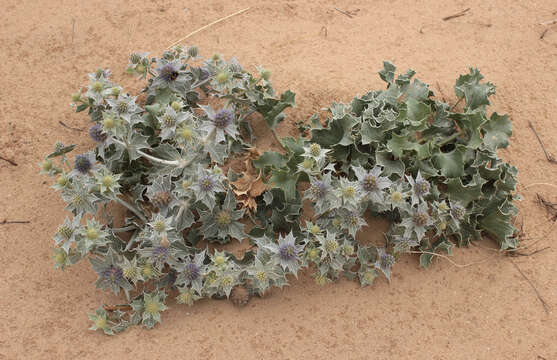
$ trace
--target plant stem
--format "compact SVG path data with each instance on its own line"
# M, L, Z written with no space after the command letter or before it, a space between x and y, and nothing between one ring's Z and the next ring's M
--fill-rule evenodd
M280 139L277 134L275 129L269 126L269 128L274 138L281 148L282 149L285 151L287 151L287 150L283 145Z
M146 158L147 159L161 164L173 166L179 166L183 163L177 160L171 161L173 160L164 160L148 154L140 150L136 150L141 156ZM113 142L127 148L128 146L127 144L115 138L111 138Z
M181 162L176 160L174 161L170 160L166 160L158 158L143 152L144 151L138 150L136 150L140 155L151 161L166 165L175 166L180 166L181 164Z
M448 143L457 138L460 134L461 133L456 133L454 134L440 142L438 144L440 147Z
M124 200L121 199L116 196L114 196L113 199L128 209L132 212L139 218L144 222L146 223L147 221L146 217L136 208L135 207Z
M129 226L119 228L115 228L111 229L113 233L116 233L125 232L137 229L137 226L133 225L129 225Z
M460 97L462 98L459 98L457 102L450 108L450 111L454 110L459 103L464 99L464 97Z
M189 208L189 201L184 201L186 202L183 202L179 209L179 210L176 216L175 217L175 221L177 221L182 217L183 213L186 208Z

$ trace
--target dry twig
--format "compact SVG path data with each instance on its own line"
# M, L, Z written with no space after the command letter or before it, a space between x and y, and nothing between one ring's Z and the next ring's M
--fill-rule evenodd
M116 311L121 309L130 310L132 309L131 305L125 304L119 304L117 305L103 305L104 310L107 311L111 312Z
M552 203L546 200L538 193L536 193L538 201L542 207L544 207L548 213L552 216L552 221L557 221L557 203Z
M557 24L557 19L551 19L553 20L544 21L546 22L541 22L540 25L550 26L549 25Z
M532 282L522 271L515 262L509 259L521 275L529 284L535 292L543 307L546 313L549 314L550 312L550 308L546 301L544 300L535 286Z
M75 18L72 18L72 31L71 44L73 49L74 40L75 36L75 22L76 22Z
M551 163L557 164L557 160L547 152L543 143L541 139L533 125L529 120L529 127L531 128L535 135L545 155L547 160Z
M211 26L226 20L234 16L239 15L245 12L251 8L249 7L246 8L241 10L237 12L212 22L194 31L174 42L165 49L169 49L173 46L194 35L202 31Z
M6 219L4 219L1 223L0 221L0 225L11 224L27 224L31 222L29 221L21 220L17 220L9 221Z
M548 186L552 187L557 188L557 185L550 183L533 183L531 184L530 184L526 186L524 186L524 189L527 189L533 186L542 185Z
M493 256L489 256L482 260L475 262L464 264L459 264L455 262L447 256L440 254L432 252L424 251L411 251L408 253L415 254L427 254L443 258L453 265L459 268L463 268L468 267L473 265L477 265L486 262L490 258Z
M18 166L18 164L14 161L10 159L2 157L3 156L0 156L0 160L3 160L14 166Z
M352 15L335 7L334 9L339 12L349 17L350 18L352 18Z
M442 18L443 21L447 21L456 18L466 15L466 13L471 9L469 8L466 9L461 11L461 12Z
M84 130L83 129L75 128L67 125L61 121L58 121L60 125L61 125L66 128L71 130L80 132Z
M546 248L539 249L526 254L520 252L514 251L508 253L512 256L531 256L542 252L548 249L550 249L550 247L544 247Z

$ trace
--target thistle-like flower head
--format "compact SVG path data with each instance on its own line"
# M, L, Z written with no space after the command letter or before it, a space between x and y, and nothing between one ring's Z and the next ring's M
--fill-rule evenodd
M201 190L205 192L209 192L213 190L215 186L215 181L214 181L212 176L208 174L199 178L199 186Z
M412 188L412 203L413 205L424 199L430 192L430 188L431 186L429 182L423 178L419 170L415 179L410 176L406 176L407 180L411 184Z
M459 202L451 202L450 205L450 213L452 217L456 220L463 220L466 215L466 208Z
M192 262L185 265L183 272L185 278L190 281L193 281L199 278L200 274L200 270L198 266L194 263Z
M171 63L167 63L163 65L156 69L158 73L158 77L166 82L170 82L174 81L178 78L179 74L179 70L176 65L177 64Z
M213 120L214 126L220 129L224 129L232 123L234 119L234 115L231 110L225 109L220 109L216 114Z
M355 167L353 166L352 168L358 180L360 188L365 195L371 200L378 203L382 203L384 201L384 197L383 190L390 187L393 183L386 177L380 176L381 172L382 172L381 167L377 166L373 167L370 171L367 171L363 168L359 166Z
M134 310L143 312L142 317L142 324L148 328L152 328L156 323L160 323L161 319L160 312L164 311L168 309L164 303L166 296L165 290L156 290L151 293L144 293L143 299L137 299L132 302L132 306Z
M76 155L74 161L74 169L80 174L85 175L89 173L89 172L93 167L95 161L95 157L93 153L91 152L87 152L87 153Z
M419 243L415 237L413 236L410 237L406 236L394 236L393 239L394 247L394 251L397 253L401 253L408 252L414 247L419 245Z
M110 247L107 255L103 258L99 258L97 257L89 259L93 268L97 273L99 277L96 283L98 288L111 290L116 294L120 292L121 289L128 291L134 287L125 279L122 268L120 265L120 256Z
M377 255L375 265L376 268L382 271L389 281L390 281L390 274L392 265L395 263L395 259L392 255L387 253L385 249L386 248L376 248L377 252Z
M55 235L54 234L54 239L56 243L60 248L64 249L65 253L68 254L70 250L70 248L76 241L80 239L81 219L81 215L76 215L71 221L67 216L63 224L59 226Z
M228 191L222 206L215 206L212 211L201 212L201 219L202 225L201 230L205 238L223 243L227 241L229 237L234 238L240 241L247 235L243 232L244 225L238 221L243 217L244 210L236 210L237 204L235 197L231 191Z
M107 137L107 135L99 124L94 124L89 130L89 134L92 139L96 142L100 143L105 141Z
M279 235L278 243L269 243L266 247L275 257L276 262L285 270L289 269L288 270L296 275L298 270L300 267L300 253L303 249L304 245L296 245L296 239L291 231L289 234L285 236Z
M327 186L323 181L319 180L316 180L312 182L310 187L309 190L310 195L315 199L321 199L325 197L327 193L328 189L329 190Z
M409 216L404 217L401 223L405 228L404 236L410 237L412 233L416 233L418 240L421 240L424 236L426 232L428 227L433 224L433 220L429 214L429 208L426 202L422 202L417 205L411 209Z
M238 134L235 122L233 110L225 108L215 112L210 105L200 105L206 114L209 120L204 122L199 129L206 131L208 135L214 134L216 143L224 142L226 139L225 135L228 135L235 140Z

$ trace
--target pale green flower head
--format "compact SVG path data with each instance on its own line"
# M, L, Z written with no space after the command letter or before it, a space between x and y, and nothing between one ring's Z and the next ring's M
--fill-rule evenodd
M370 171L367 171L363 168L359 166L353 166L352 168L358 180L360 188L364 196L365 196L370 200L377 203L384 203L384 190L390 187L393 183L387 177L379 176L382 172L381 167L377 166L373 167Z
M315 143L312 143L307 146L304 147L304 152L302 156L307 159L311 159L315 161L315 162L319 164L323 164L326 157L330 151L331 150L322 148L319 144Z
M264 293L266 290L275 284L280 280L284 279L284 274L281 268L277 266L277 264L271 261L264 263L261 261L260 257L256 257L253 265L246 271L252 280L255 288L260 294Z
M94 177L100 193L105 196L115 196L119 194L120 185L119 182L121 175L119 174L114 174L109 170L105 167L100 167L92 173Z
M152 228L152 229L155 234L163 235L173 230L172 224L173 220L171 217L165 217L160 213L156 213L153 218L151 222L147 224Z
M373 267L362 269L358 272L358 274L359 280L362 287L367 286L371 286L375 283L374 282L378 275L378 274L377 270Z
M140 120L137 114L143 110L136 104L136 97L132 97L126 94L120 94L117 98L113 99L106 99L107 104L109 105L113 114L117 117L122 119L132 126L140 121Z
M135 311L141 312L142 316L142 323L146 328L150 329L154 327L157 323L161 323L161 312L167 310L168 308L164 303L166 298L166 294L164 290L156 290L150 293L143 293L143 297L135 300L132 302L132 306Z
M217 276L215 281L212 286L217 288L217 294L223 294L228 298L233 288L240 283L237 271L233 270L227 270L225 271L219 272Z
M71 187L72 180L71 175L67 174L66 172L62 171L62 172L56 180L56 182L50 187L57 191L59 190L63 190L67 189Z
M72 211L74 215L95 214L97 210L96 204L99 199L94 195L90 191L91 186L82 181L73 181L71 188L67 188L62 191L62 199L67 203L66 210Z
M81 239L81 215L75 215L71 221L67 216L63 224L59 226L55 235L54 236L54 240L59 247L63 249L68 254L71 246L76 243L76 241Z
M53 258L55 263L54 268L63 270L68 266L72 264L69 254L62 248L55 248L53 249L54 253Z
M107 335L115 335L112 327L116 324L108 319L108 315L101 305L94 313L88 315L89 319L94 323L89 329L94 331L99 330L103 331Z
M427 230L434 222L429 214L429 208L426 202L421 202L410 210L409 216L404 217L400 225L405 227L405 236L410 237L414 232L416 235L419 241L424 237Z
M337 234L331 231L327 231L325 236L321 235L316 237L320 245L319 248L321 251L321 259L327 258L327 256L331 257L336 255L340 253L341 247L337 238Z
M80 228L80 237L77 244L78 249L83 256L93 250L99 247L106 246L107 244L108 233L102 229L102 224L95 219L90 219L92 220L87 220L87 225Z
M233 192L229 190L222 206L215 206L212 211L201 212L201 219L202 225L201 230L206 238L210 239L216 237L216 242L226 242L229 237L237 240L241 242L246 236L243 230L244 224L240 223L238 220L242 218L244 214L244 210L236 210L237 205Z
M357 182L348 180L347 178L340 178L339 185L336 189L337 195L342 201L342 206L347 208L356 209L360 208L360 203L363 197L363 194Z
M188 286L184 286L182 287L178 287L179 291L179 293L177 297L176 298L178 303L181 304L186 304L189 306L193 306L194 302L202 298L202 297L199 292L191 288L186 287Z

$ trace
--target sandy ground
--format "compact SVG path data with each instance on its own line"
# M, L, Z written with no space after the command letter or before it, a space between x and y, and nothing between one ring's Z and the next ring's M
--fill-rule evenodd
M557 4L554 0L524 1L403 1L399 0L349 1L93 1L1 0L3 13L0 25L0 75L0 155L15 160L17 167L0 160L0 220L30 220L29 224L0 224L0 359L190 359L557 359L557 325L555 311L546 312L533 289L513 264L517 264L553 310L557 307L556 227L536 200L536 193L557 202L557 188L533 183L555 183L557 165L548 163L527 122L532 121L550 152L557 155L555 115L557 106L557 24L540 41L540 22L557 18ZM78 128L87 128L86 118L69 110L70 94L86 82L86 74L100 66L111 67L116 79L131 87L139 85L122 73L132 50L150 51L156 55L174 40L210 22L248 6L250 11L213 27L189 39L208 57L215 51L235 57L251 69L261 63L272 70L276 88L296 91L298 107L289 113L289 121L281 125L279 133L295 135L294 122L307 117L332 101L349 101L353 95L384 86L376 74L385 59L392 60L402 71L411 66L438 96L454 102L453 81L470 66L476 66L499 87L492 110L510 113L515 126L511 147L501 155L520 169L521 194L525 197L517 223L523 227L529 250L552 247L531 257L508 258L488 249L496 246L488 239L469 249L457 249L453 260L459 263L481 262L461 269L441 259L429 270L420 269L415 257L406 257L396 266L392 284L380 279L373 288L360 289L356 283L346 281L319 288L308 275L266 298L253 300L241 310L224 301L204 301L191 308L174 305L163 316L163 325L149 331L136 327L114 338L88 331L87 312L101 303L119 300L93 288L95 276L86 261L64 272L53 270L51 235L64 217L63 203L39 174L37 164L57 139L78 144L78 152L93 146L86 133L60 127L59 121ZM441 18L471 7L466 16L443 22ZM379 230L372 225L361 237L370 237ZM348 18L333 8L359 12Z

